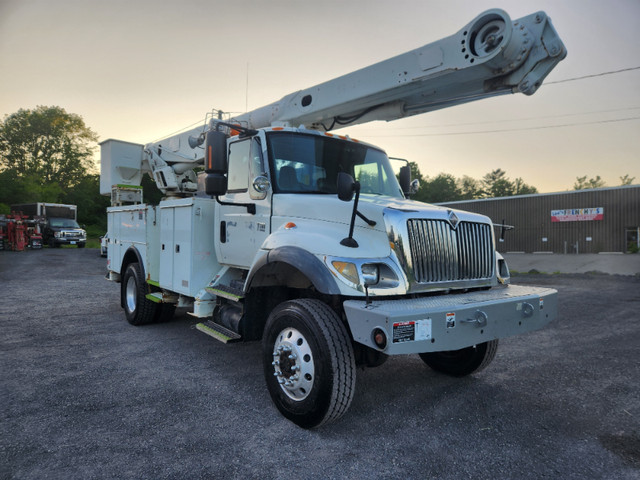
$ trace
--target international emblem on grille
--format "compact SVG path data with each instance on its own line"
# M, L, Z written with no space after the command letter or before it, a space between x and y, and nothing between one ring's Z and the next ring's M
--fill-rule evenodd
M448 220L453 229L457 229L456 228L459 222L459 220L455 213L451 210L448 210Z

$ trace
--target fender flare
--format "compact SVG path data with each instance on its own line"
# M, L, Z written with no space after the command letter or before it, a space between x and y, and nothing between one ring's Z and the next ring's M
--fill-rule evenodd
M330 295L340 295L340 290L335 279L328 269L317 257L305 250L299 247L289 246L283 246L269 251L258 260L252 267L247 277L246 286L246 290L249 290L253 281L263 268L274 263L282 263L290 266L303 273L320 293Z
M133 246L128 248L122 258L122 261L120 269L121 275L124 275L124 270L127 264L134 263L126 260L130 258L132 253L134 254L142 270L144 275L144 264L140 252Z

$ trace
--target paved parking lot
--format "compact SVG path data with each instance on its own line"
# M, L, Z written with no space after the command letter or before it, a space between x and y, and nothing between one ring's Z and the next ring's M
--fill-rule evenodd
M264 384L258 343L223 345L193 329L195 321L183 313L170 323L138 327L128 325L119 306L118 285L104 280L105 262L95 250L48 249L24 253L0 252L0 479L139 478L317 478L640 479L640 277L597 274L575 275L522 275L513 282L557 287L560 295L559 318L542 331L502 341L496 360L485 370L468 378L454 379L432 372L417 356L395 357L377 369L359 370L355 397L350 410L339 422L309 432L283 419L272 404Z

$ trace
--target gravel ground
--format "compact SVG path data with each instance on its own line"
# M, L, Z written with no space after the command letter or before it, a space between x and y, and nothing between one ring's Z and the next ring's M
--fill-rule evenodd
M432 372L417 356L395 357L379 368L358 371L356 394L350 410L339 422L308 432L283 419L270 401L263 378L259 343L223 345L193 329L195 321L183 313L170 323L139 327L128 325L120 308L118 285L104 280L105 262L95 250L48 249L22 253L0 252L0 381L0 478L7 479L321 478L640 479L640 278L609 275L522 275L513 282L557 287L560 296L559 319L539 332L503 340L493 365L480 373L460 380Z

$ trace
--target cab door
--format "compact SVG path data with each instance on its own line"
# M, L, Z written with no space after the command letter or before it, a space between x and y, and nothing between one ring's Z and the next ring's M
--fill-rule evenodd
M218 250L217 254L221 264L245 268L250 267L257 252L270 232L271 202L271 189L265 187L264 182L255 182L255 178L267 176L263 158L262 144L259 137L247 138L230 143L228 149L228 179L227 194L220 196L216 206L216 235Z

